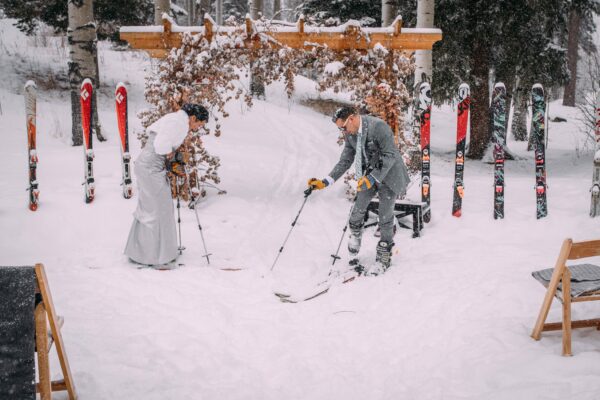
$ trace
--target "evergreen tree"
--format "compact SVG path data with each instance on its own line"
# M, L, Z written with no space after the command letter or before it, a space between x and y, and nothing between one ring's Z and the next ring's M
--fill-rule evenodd
M381 2L370 0L331 0L327 1L319 0L306 0L297 8L301 13L305 15L308 21L313 24L329 26L339 25L351 19L360 21L363 26L381 26Z
M99 39L105 39L118 40L118 28L123 25L150 25L153 21L153 0L94 0L94 14L97 24L97 32ZM68 2L64 0L32 0L26 1L0 0L0 7L8 18L17 18L16 26L22 31L28 34L32 34L41 22L55 29L56 32L66 32L68 25Z

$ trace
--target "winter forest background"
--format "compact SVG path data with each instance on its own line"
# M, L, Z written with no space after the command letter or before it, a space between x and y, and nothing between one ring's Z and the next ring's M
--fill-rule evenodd
M600 89L600 1L594 0L69 0L0 0L0 171L0 242L1 266L45 263L57 311L65 317L63 335L80 398L91 399L444 399L599 399L600 349L598 331L592 328L573 331L573 358L561 357L561 332L548 332L537 342L529 337L545 291L531 276L532 271L553 266L563 239L587 240L600 238L598 219L589 217L594 152L595 97ZM347 217L354 188L354 176L310 197L274 272L269 270L302 200L308 177L324 177L339 158L341 139L330 114L339 105L352 104L385 118L396 133L405 161L412 166L407 201L421 200L419 139L414 126L414 87L425 78L431 83L434 106L431 113L431 220L415 240L407 229L398 229L391 269L383 275L333 287L327 295L299 304L282 304L273 294L274 290L309 291L326 276ZM210 108L210 124L185 145L197 168L180 189L184 265L173 271L137 270L122 253L137 202L135 180L132 200L122 198L120 142L115 115L115 86L123 81L129 92L129 133L132 161L142 151L146 127L160 116L178 109L184 101L197 101ZM308 25L330 28L347 23L368 27L388 26L401 14L403 28L440 29L444 37L428 52L406 53L378 47L366 52L297 51L261 46L251 51L236 48L235 41L243 38L247 15L264 29L294 29L301 16ZM184 45L163 59L152 58L118 39L121 26L163 25L163 11L180 27L203 25L206 13L217 24L238 30L216 48L192 35L185 35ZM504 82L507 92L506 219L493 220L493 170L489 104L495 82ZM548 101L546 145L548 217L536 220L535 161L531 145L531 87L542 83ZM456 141L457 88L463 81L470 85L472 98L462 217L451 215ZM82 137L79 92L82 78L92 79L95 90L94 143L97 197L92 204L83 203ZM40 206L36 213L27 209L27 150L23 94L26 81L36 81ZM598 301L574 305L574 320L599 316ZM364 257L374 259L375 227L365 232ZM206 265L194 211L198 211L212 262ZM561 306L555 301L548 320L561 320ZM189 209L188 188L199 201L196 210ZM52 372L59 379L58 360L52 358Z

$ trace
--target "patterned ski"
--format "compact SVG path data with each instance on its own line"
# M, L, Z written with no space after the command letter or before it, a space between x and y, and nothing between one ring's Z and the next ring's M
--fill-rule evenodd
M28 158L29 180L29 209L32 211L36 211L39 203L39 191L37 179L37 167L38 159L36 145L36 84L31 80L26 83L24 88L25 96L26 120L26 125L28 145Z
M591 191L591 203L590 216L595 217L600 215L600 92L597 92L595 116L596 120L595 129L595 151L593 164L594 168L593 175L593 179Z
M92 110L93 89L91 80L87 78L82 82L80 93L81 113L82 130L84 142L85 182L84 180L85 195L85 202L90 203L94 200L95 192L95 184L93 174L93 162L94 156L92 144L92 129L93 123L92 119L93 115Z
M492 101L492 118L493 124L492 131L494 150L493 149L494 159L494 219L504 219L504 197L505 193L504 166L505 158L504 149L506 142L505 132L506 118L506 91L504 83L496 83L493 90Z
M452 209L452 215L459 218L462 214L462 201L464 194L464 164L465 158L466 136L469 123L469 115L471 98L470 97L470 89L468 84L462 83L458 90L459 101L457 113L457 133L456 150L455 167L454 190Z
M420 125L420 136L422 169L421 167L422 175L421 185L422 191L422 202L426 202L429 207L430 203L430 188L431 184L430 169L430 126L431 104L431 92L430 85L427 81L420 84L419 93L419 104L418 109ZM431 215L430 207L427 212L423 215L423 222L430 222Z
M546 103L544 96L544 90L542 84L535 84L532 88L532 116L531 133L533 140L535 159L535 177L536 181L535 185L536 197L536 218L539 219L547 216L547 199L546 192L547 188L546 179L545 156L545 127L546 123L545 119Z
M131 198L133 193L130 166L130 160L128 132L128 107L127 90L125 86L122 82L119 82L116 88L115 95L117 120L121 143L122 173L122 178L123 196L127 199Z

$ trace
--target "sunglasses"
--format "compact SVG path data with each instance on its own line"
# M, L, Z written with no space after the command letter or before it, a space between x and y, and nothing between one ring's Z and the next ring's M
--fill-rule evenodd
M337 128L341 131L339 132L346 132L346 127L349 120L352 115L351 115L349 116L348 116L344 122L345 123L341 126Z

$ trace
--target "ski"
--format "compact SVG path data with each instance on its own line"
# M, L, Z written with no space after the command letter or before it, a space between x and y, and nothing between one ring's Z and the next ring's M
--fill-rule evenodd
M504 149L506 142L505 132L506 118L506 91L504 83L496 83L493 90L492 99L492 133L494 148L493 152L494 156L494 219L504 219L504 197L505 193L504 188L505 184L504 175L504 164L505 160Z
M452 209L452 215L456 217L460 217L462 213L462 201L464 194L464 164L465 158L466 136L469 123L470 100L471 101L469 84L464 83L459 86L458 93L459 100L457 114L457 131L456 150L455 167L454 190Z
M28 144L28 158L29 180L29 209L32 211L37 211L39 200L39 191L37 179L37 167L38 159L36 147L36 84L31 80L26 83L24 88L25 96L26 120L26 125Z
M594 166L593 179L591 191L591 203L590 216L595 217L600 215L600 93L599 91L596 97L595 112L595 149L593 165Z
M422 168L421 167L422 175L421 185L422 193L422 202L426 202L429 207L430 205L430 188L431 184L430 169L430 125L431 103L431 90L429 82L424 82L420 84L419 93L419 101L418 109L420 125L420 137ZM431 213L430 208L423 216L423 222L429 222L431 218Z
M116 86L115 95L117 120L121 143L122 173L122 178L123 196L127 199L131 198L133 193L130 166L130 160L128 132L128 103L126 86L121 81Z
M93 115L92 108L93 89L91 79L85 78L82 83L80 92L81 114L82 130L84 142L85 182L84 180L85 194L85 202L90 203L94 200L95 192L95 184L93 174L93 162L94 156L92 144L92 128L93 124L92 117Z
M315 285L313 289L302 295L296 295L280 292L274 292L274 295L280 299L280 301L288 303L296 303L311 300L328 292L330 288L336 285L348 283L363 275L365 268L360 262L358 258L354 258L349 261L347 269L342 271L332 269L326 279L319 282Z
M536 218L539 219L547 216L547 199L546 192L547 188L546 179L545 156L545 129L546 123L545 119L546 103L544 96L544 90L542 84L535 84L532 88L532 112L531 133L533 140L535 159L535 170L536 214Z

